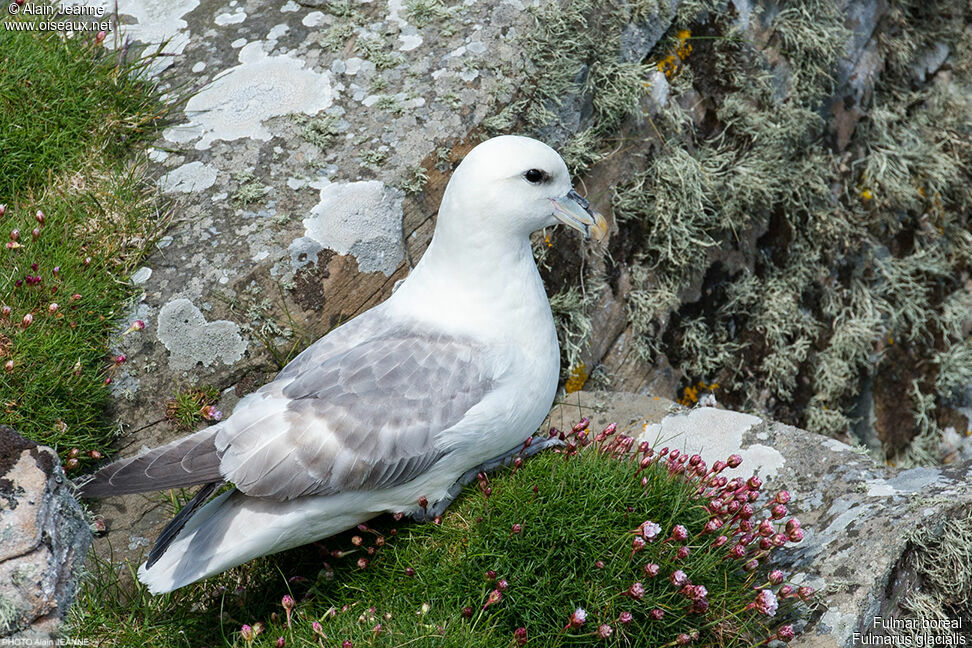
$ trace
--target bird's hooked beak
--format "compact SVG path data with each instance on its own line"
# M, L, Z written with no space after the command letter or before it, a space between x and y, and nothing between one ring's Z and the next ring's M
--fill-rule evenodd
M550 199L554 209L553 216L566 225L583 233L587 239L602 240L607 233L608 226L606 221L602 215L590 207L590 203L572 188L563 198Z

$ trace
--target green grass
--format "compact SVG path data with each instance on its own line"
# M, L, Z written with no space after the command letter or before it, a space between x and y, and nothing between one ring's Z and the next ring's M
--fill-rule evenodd
M142 75L142 64L119 62L118 56L93 42L92 33L66 39L56 32L3 31L3 49L0 55L0 154L0 203L12 202L29 190L36 190L59 179L58 174L76 169L96 150L98 156L110 160L123 156L133 142L147 140L155 131L152 125L160 115L160 107L151 84ZM16 21L30 20L19 16ZM4 21L15 20L5 16Z
M166 220L158 205L154 187L144 182L142 159L133 153L158 132L165 111L153 82L143 76L148 59L128 60L93 43L91 33L67 39L52 32L5 32L0 67L0 203L6 206L0 220L0 306L10 310L0 321L0 406L4 420L24 435L57 448L65 459L73 447L71 468L90 460L86 452L106 449L114 431L105 413L108 397L107 381L118 371L110 351L132 290L125 282Z
M795 597L782 600L776 616L766 617L747 607L758 588L766 586L765 565L750 573L742 570L742 561L724 559L734 540L716 548L717 533L701 533L710 516L696 492L700 478L684 479L669 470L678 462L660 462L638 472L642 454L635 452L622 458L596 443L572 455L547 451L521 465L469 486L437 525L396 522L392 516L317 544L258 561L168 595L152 597L139 585L131 594L116 584L108 567L85 582L73 620L75 637L119 646L133 640L155 646L275 646L279 637L289 646L399 646L487 647L513 645L517 628L526 628L530 646L606 645L623 646L663 646L684 634L700 633L694 645L751 646L772 635L791 613ZM688 613L689 599L670 583L669 576L681 568L695 584L707 587L708 612ZM633 531L648 519L662 527L657 539L632 554ZM583 627L564 629L577 607L588 611ZM688 542L665 542L677 523L687 527ZM297 602L288 628L282 598L293 595ZM624 593L635 581L643 584L645 595L638 601ZM240 633L244 625L263 630L250 642ZM612 627L607 641L593 634L602 623ZM658 576L648 577L643 568L651 562L661 565ZM674 555L684 543L691 551L681 560ZM656 607L666 613L660 621L649 616ZM617 621L624 611L633 615L628 625ZM767 514L760 504L755 520ZM500 589L501 600L488 604Z

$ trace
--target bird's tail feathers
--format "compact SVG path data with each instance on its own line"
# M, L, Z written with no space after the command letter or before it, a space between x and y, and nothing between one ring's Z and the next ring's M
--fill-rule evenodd
M118 460L76 481L77 490L76 495L80 497L101 497L182 487L223 481L219 468L220 457L213 442L219 426L214 426L133 457Z

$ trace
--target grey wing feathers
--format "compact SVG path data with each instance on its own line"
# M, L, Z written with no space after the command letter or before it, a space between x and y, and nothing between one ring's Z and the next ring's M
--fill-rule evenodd
M442 336L422 336L405 332L381 335L327 357L322 364L307 366L286 385L269 385L265 394L254 394L246 412L236 413L224 424L216 440L225 477L248 495L283 499L361 489L377 489L407 482L426 470L445 453L438 441L438 434L454 425L493 388L491 378L486 374L480 349L470 341Z
M101 497L131 493L145 492L222 481L219 468L220 458L214 443L217 428L209 428L137 456L116 461L102 468L78 485L77 495L87 497Z

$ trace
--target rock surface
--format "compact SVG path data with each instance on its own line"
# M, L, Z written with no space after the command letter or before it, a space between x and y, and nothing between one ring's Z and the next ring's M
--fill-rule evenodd
M616 421L621 431L642 440L701 455L709 464L737 452L744 458L740 468L723 474L748 477L756 470L764 482L764 493L787 489L793 497L788 509L801 520L805 536L801 544L788 544L776 558L792 583L813 587L820 595L803 631L791 645L815 648L879 645L884 627L875 625L875 619L911 619L901 605L923 586L907 576L907 557L914 549L912 537L919 529L939 538L948 522L968 518L972 505L972 461L943 468L894 469L874 463L867 455L839 441L746 414L709 407L687 409L658 397L616 392L576 392L553 409L548 420L552 426L568 426L585 416L590 417L592 431ZM951 582L943 585L958 591L971 587L972 582ZM951 620L959 621L961 609L952 613ZM966 551L972 541L971 536L964 538Z
M38 445L20 436L9 427L0 425L0 645L5 645L5 637L15 645L53 645L62 621L75 597L75 585L91 542L91 533L80 506L71 493L55 452L50 448Z

